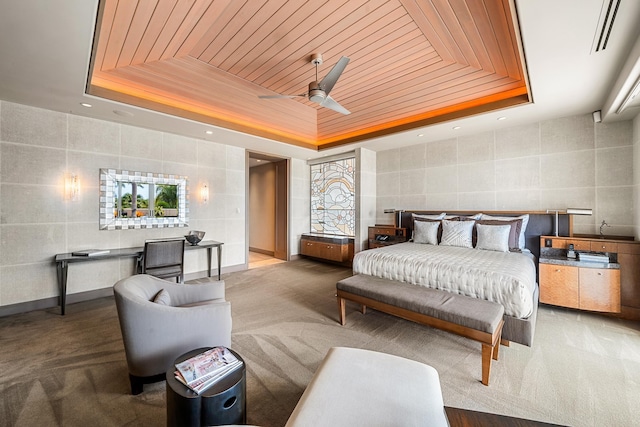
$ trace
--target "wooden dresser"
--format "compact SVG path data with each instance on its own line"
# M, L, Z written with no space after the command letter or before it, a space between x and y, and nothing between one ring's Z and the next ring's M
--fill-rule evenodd
M346 236L331 235L311 233L304 233L301 238L300 254L319 259L343 264L350 265L353 259L354 251L354 239Z
M615 313L624 318L640 320L640 242L629 240L622 240L606 238L541 236L540 241L539 275L540 295L540 302L560 306L592 311ZM589 262L580 254L605 255L609 260ZM566 257L572 244L577 258Z

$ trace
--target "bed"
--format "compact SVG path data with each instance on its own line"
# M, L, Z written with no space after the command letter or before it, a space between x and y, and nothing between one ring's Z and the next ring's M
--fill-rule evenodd
M422 221L433 223L439 222L437 244L425 243L423 237L413 241L360 252L353 259L353 274L365 275L432 288L503 304L505 312L505 323L502 335L503 340L516 342L528 346L533 344L538 305L537 260L539 253L539 235L553 234L555 225L554 215L540 212L487 212L482 215L473 212L459 211L445 213L430 211L404 211L398 213L396 225L407 229L407 235L416 237L416 231L423 232L425 226ZM515 219L520 219L520 229L510 229L509 250L480 249L477 233L470 247L462 247L457 240L452 244L449 240L446 245L441 242L443 226L473 228L475 234L480 228L483 234L483 249L487 246L488 230L506 232L505 224L515 224ZM558 227L562 233L569 233L572 225L570 215L560 215ZM465 225L455 225L453 221L470 222ZM497 225L497 228L490 228L486 225ZM429 229L437 226L430 223ZM522 228L523 218L527 219ZM499 248L504 249L502 241Z

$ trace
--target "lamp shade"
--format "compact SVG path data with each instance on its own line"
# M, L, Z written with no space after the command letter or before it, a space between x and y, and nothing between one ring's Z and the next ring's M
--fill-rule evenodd
M572 215L592 215L592 209L584 208L567 208L565 213Z

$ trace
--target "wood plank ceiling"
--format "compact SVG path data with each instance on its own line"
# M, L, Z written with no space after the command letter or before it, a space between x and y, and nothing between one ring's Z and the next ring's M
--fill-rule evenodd
M514 6L506 0L101 0L99 10L87 90L90 94L287 143L321 149L523 103L530 101ZM259 99L258 95L303 94L316 76L310 55L321 52L324 61L318 68L318 79L323 78L343 55L351 60L330 94L352 114L344 115L320 106L304 97L289 99Z

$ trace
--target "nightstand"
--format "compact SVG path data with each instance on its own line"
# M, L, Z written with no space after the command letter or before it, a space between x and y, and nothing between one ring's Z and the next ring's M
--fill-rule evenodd
M408 241L407 237L406 228L399 228L392 225L377 225L368 228L368 248L370 249L382 247L404 242Z
M602 312L621 313L621 265L617 262L618 242L609 240L568 237L541 236L540 242L541 248L539 263L540 302L553 305L577 309ZM605 257L602 261L585 261L580 254L601 255ZM567 258L567 252L570 244L573 248L578 254L576 258Z

